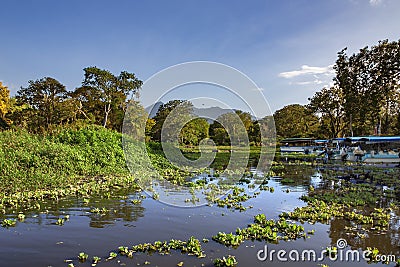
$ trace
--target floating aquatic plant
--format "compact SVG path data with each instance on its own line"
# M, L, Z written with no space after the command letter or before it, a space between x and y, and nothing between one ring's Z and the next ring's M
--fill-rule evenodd
M221 259L219 258L215 259L214 264L214 266L219 267L230 267L237 266L237 261L235 257L236 256L228 255L226 258L225 256Z
M78 255L78 257L79 261L83 262L87 260L88 256L89 255L83 252L80 252Z
M227 246L237 247L245 240L263 240L275 243L279 240L288 240L306 237L303 226L289 223L283 218L277 221L273 220L268 220L264 214L259 214L254 217L254 223L243 229L238 228L235 234L231 233L227 233L219 232L217 235L213 236L213 240Z
M16 224L16 220L12 219L4 219L1 223L2 227L14 227Z

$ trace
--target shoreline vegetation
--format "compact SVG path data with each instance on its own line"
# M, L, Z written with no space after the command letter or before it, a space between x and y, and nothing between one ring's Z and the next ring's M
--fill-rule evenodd
M31 134L24 130L15 131L11 130L0 132L0 174L2 182L0 186L0 211L8 207L28 206L36 205L35 201L46 199L56 199L70 195L85 197L94 194L103 194L110 191L128 187L134 189L141 190L135 181L135 175L131 174L126 165L122 142L122 134L102 127L89 126L84 128L75 130L65 129L51 135L45 135ZM181 173L163 157L160 151L152 148L158 146L148 146L148 152L154 160L159 163L154 166L161 171L168 169L179 176L184 176L188 173Z
M128 187L139 190L141 189L135 180L137 175L146 175L146 170L140 168L141 159L139 154L136 159L139 173L133 174L128 170L122 144L122 134L99 126L88 126L80 129L63 129L48 135L31 134L24 130L9 130L0 132L0 174L2 182L0 186L0 211L9 208L24 206L28 207L36 205L35 200L52 199L56 200L62 197L73 195L85 197L95 194L102 194L109 191ZM174 183L182 185L194 186L184 180L192 173L180 170L166 159L159 143L150 142L146 145L148 154L156 170L160 172ZM220 147L212 166L217 172L229 163L231 152L227 147ZM260 147L251 147L248 166L254 166L260 155ZM189 149L183 149L183 154L189 159L197 159L200 152Z

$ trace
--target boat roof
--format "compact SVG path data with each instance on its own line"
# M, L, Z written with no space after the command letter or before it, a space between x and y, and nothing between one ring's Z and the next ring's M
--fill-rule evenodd
M363 137L349 137L345 139L347 139L353 142L400 142L400 136L365 136Z
M314 143L327 143L331 140L319 139L314 141L316 142Z
M299 142L313 142L316 140L313 138L287 138L280 141L283 143Z

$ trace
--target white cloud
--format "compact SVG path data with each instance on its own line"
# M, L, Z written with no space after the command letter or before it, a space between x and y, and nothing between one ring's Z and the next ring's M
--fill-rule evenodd
M298 85L302 85L317 84L321 84L325 81L323 81L319 79L316 79L312 81L305 81L295 82L294 84Z
M303 65L300 70L289 71L287 72L283 72L279 74L279 77L287 78L288 79L293 78L298 76L316 74L327 74L329 75L334 73L333 66L334 65L330 65L325 67L313 67L305 65Z
M369 0L370 5L375 6L376 6L380 5L383 1L384 0Z
M264 88L252 88L251 91L260 91L261 92L265 90Z

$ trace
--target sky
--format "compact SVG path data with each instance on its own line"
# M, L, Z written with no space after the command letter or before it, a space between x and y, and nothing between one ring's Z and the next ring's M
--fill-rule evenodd
M301 0L264 1L208 0L155 1L123 0L116 1L86 0L51 1L47 0L3 0L0 4L1 9L0 24L0 79L11 91L12 96L21 86L26 88L28 81L50 76L60 81L70 90L80 86L83 79L83 68L93 65L117 74L124 70L135 73L138 78L144 81L166 68L181 63L193 61L210 61L228 65L247 75L257 86L268 102L272 112L292 103L306 104L315 92L331 84L334 73L332 67L340 50L346 47L351 55L363 47L376 45L379 40L387 39L391 41L400 40L400 0L327 0L323 1ZM190 90L202 91L207 96L214 86L208 86L203 90L198 86L188 86L183 95L191 95ZM142 94L162 95L156 87ZM145 106L152 104L151 98L143 97L142 101ZM219 96L223 98L225 92L219 89ZM236 102L232 100L231 104L235 109ZM170 96L177 97L177 93Z

